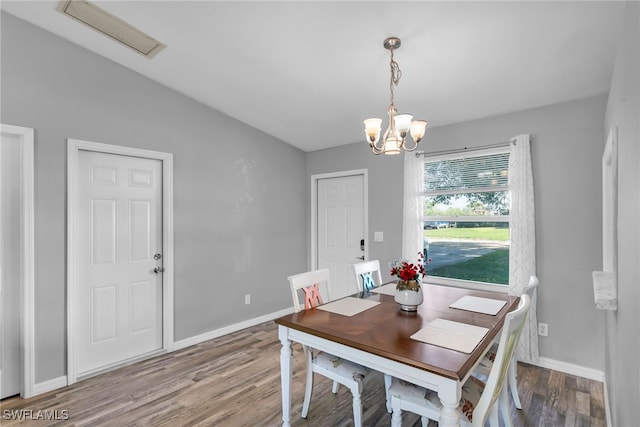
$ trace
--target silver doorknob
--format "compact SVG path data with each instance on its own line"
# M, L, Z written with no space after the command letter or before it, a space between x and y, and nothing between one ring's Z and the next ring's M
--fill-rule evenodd
M365 256L364 255L360 257L354 257L357 259L363 260L364 262Z
M153 270L153 272L157 274L158 273L164 272L164 268L162 267L155 267Z

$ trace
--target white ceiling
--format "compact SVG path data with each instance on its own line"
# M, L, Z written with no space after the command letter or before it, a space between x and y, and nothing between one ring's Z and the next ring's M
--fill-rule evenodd
M1 1L1 9L97 53L307 152L364 140L362 119L379 116L387 127L386 111L389 101L389 54L381 44L389 35L402 38L402 47L394 54L403 74L395 96L397 109L427 120L434 127L606 93L610 84L619 24L624 10L624 3L607 1L503 2L471 2L295 1L282 2L162 1L97 1L93 2L167 45L154 59L148 59L54 10L58 1Z

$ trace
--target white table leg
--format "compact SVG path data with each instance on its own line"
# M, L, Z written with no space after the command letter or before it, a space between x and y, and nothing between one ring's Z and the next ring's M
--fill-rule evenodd
M455 381L448 380L450 381L442 381L439 386L438 396L442 404L440 415L439 424L440 427L460 427L460 420L461 412L459 408L459 403L461 396L461 386Z
M292 353L291 342L288 338L288 328L287 328L279 324L279 336L282 346L280 355L281 373L282 405L283 422L282 427L290 427L291 401L291 387L293 366L292 365Z

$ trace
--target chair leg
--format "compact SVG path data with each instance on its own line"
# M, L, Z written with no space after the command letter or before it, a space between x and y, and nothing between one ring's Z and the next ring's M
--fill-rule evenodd
M339 382L334 380L332 387L332 393L335 394L337 393L339 388Z
M401 427L402 423L402 411L400 401L398 400L391 399L392 409L391 423L391 427Z
M387 411L388 413L392 413L391 401L391 397L389 391L390 388L392 383L392 377L389 375L385 374L384 377L385 388L386 404Z
M517 409L522 409L522 405L519 396L517 386L517 360L514 354L510 362L508 374L508 385L510 389L514 404Z
M361 398L363 387L362 382L357 382L349 386L353 397L353 407L354 427L362 427L362 418L363 412L362 407Z
M305 392L302 411L301 416L302 418L306 418L308 413L312 393L313 385L313 372L312 367L308 364L306 374L306 381Z

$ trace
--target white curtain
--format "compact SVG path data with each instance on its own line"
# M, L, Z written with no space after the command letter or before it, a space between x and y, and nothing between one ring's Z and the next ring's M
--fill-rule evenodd
M535 240L535 219L534 196L529 134L515 136L511 146L509 164L509 187L511 194L510 225L509 286L509 294L520 296L529 282L530 275L536 275ZM531 363L537 362L539 357L538 344L536 306L537 296L534 292L526 322L519 344L518 353L519 359Z
M404 156L404 186L403 219L402 258L415 263L418 259L418 253L423 250L422 234L419 231L423 229L422 221L423 209L423 172L424 164L422 156L416 156L416 152L405 152Z

